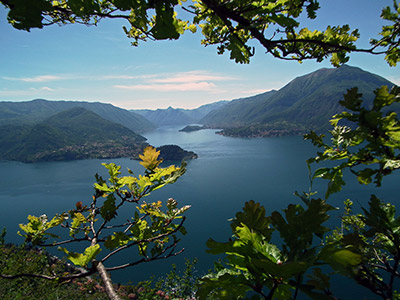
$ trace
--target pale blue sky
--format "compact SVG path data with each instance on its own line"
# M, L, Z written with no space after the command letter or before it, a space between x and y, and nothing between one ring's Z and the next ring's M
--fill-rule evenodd
M201 105L221 100L229 100L253 95L272 89L279 89L296 77L309 73L323 67L331 67L328 61L323 63L307 62L303 63L280 61L264 54L262 48L256 47L256 55L249 65L236 64L226 55L217 55L215 47L204 47L200 45L200 35L187 33L179 41L162 41L141 43L138 47L132 47L122 28L123 22L112 20L104 20L96 27L89 27L82 25L53 26L42 29L34 29L30 32L19 31L11 27L6 20L6 11L0 4L0 101L24 101L40 98L51 100L74 100L106 102L128 109L163 108L170 106L177 108L195 108ZM379 10L382 6L391 4L392 0L322 0L320 12L316 21L304 23L311 29L316 28L323 29L328 24L336 25L349 24L354 28L359 28L361 33L360 45L367 45L368 37L376 35L380 28ZM384 77L400 85L400 67L391 68L385 62L382 56L375 56L364 54L352 54L348 65L356 66Z

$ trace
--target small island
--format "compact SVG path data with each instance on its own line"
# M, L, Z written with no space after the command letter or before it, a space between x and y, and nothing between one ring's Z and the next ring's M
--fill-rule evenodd
M164 146L157 147L156 150L161 152L159 157L163 159L165 161L179 161L198 158L198 155L192 151L187 151L176 145L162 145Z
M188 125L183 128L184 129L178 130L181 132L189 132L198 131L206 128L204 126L194 125Z

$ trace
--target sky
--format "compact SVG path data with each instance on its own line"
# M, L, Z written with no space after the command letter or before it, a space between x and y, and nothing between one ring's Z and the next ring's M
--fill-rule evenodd
M256 45L256 54L248 65L237 64L229 58L228 54L218 55L215 46L204 47L200 44L201 34L186 33L177 41L141 42L138 47L133 47L122 30L123 22L116 20L102 20L97 27L77 24L62 26L55 25L27 32L14 29L6 20L7 11L0 3L0 101L27 101L35 99L84 101L109 103L127 109L153 109L170 107L193 109L202 105L222 100L229 100L251 96L274 89L280 89L296 77L310 73L320 68L332 68L329 61L318 63L311 61L300 63L293 61L282 61L265 54L262 48ZM306 21L303 26L313 29L324 29L328 24L335 25L349 24L353 28L359 28L361 35L359 46L368 46L369 37L376 37L382 23L379 16L382 7L391 4L392 0L320 0L321 8L315 21ZM382 76L400 86L400 66L390 68L382 56L375 56L367 54L351 54L348 64Z

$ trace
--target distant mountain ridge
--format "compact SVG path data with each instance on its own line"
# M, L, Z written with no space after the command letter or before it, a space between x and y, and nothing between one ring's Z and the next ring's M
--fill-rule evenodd
M52 101L40 99L23 102L0 102L0 125L11 124L34 124L42 121L51 116L74 107L82 107L95 113L101 117L112 122L118 123L130 129L135 132L143 132L147 130L154 129L155 125L145 118L140 115L124 109L108 104L97 102L94 103L81 101Z
M92 158L100 158L133 157L142 151L147 144L146 139L120 124L112 122L103 118L91 111L82 107L73 107L73 108L60 112L40 122L33 124L9 124L0 126L0 159L5 160L14 160L26 162L69 160Z
M339 68L329 69L320 69L311 73L294 79L278 91L273 91L246 98L234 100L211 112L201 119L200 123L211 128L224 128L222 134L233 136L261 136L301 134L310 130L326 131L329 127L329 120L333 115L343 111L339 103L348 89L357 87L365 100L370 103L374 96L373 91L383 85L394 86L391 82L377 75L364 71L359 68L345 65Z
M154 124L158 126L175 125L179 125L196 124L205 116L210 112L221 107L229 101L219 101L214 103L204 105L199 107L195 109L185 109L168 107L167 109L162 109L152 110L148 109L140 110L132 110L132 112L136 113L142 116Z

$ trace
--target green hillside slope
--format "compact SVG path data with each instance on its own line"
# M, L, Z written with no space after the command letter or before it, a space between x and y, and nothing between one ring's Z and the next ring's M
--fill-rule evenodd
M88 110L81 107L75 107L65 111L61 112L39 123L32 125L6 125L0 126L0 159L5 160L14 160L26 162L66 160L90 158L99 158L132 157L142 150L146 144L145 138L135 133L129 129L119 124L111 122Z
M110 104L100 103L99 102L93 103L78 101L51 101L40 99L30 101L22 102L0 102L0 125L13 124L34 124L42 121L51 116L63 111L79 106L91 111L95 113L103 118L112 122L118 123L130 129L135 132L142 132L156 127L152 123L140 115L124 109L116 107Z
M344 110L338 103L349 88L357 87L367 101L372 101L374 90L383 85L393 86L391 82L381 77L358 68L345 65L339 68L331 69L321 69L309 74L296 78L278 91L266 93L248 98L235 100L227 104L222 108L214 111L205 116L200 122L209 127L226 129L223 134L234 136L262 136L275 135L298 134L314 129L320 131L326 130L329 125L328 120L335 114Z
M258 108L262 106L266 102L277 92L275 91L271 91L254 96L233 100L222 107L218 109L213 110L200 120L200 123L212 127L222 128L231 127L237 127L249 124L259 116Z

